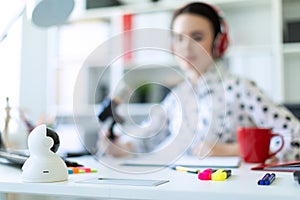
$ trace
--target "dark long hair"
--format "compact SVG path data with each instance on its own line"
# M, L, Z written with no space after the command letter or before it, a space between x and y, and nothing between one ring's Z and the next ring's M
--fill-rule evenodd
M193 14L201 16L207 18L211 23L213 27L214 31L214 37L215 39L217 35L220 31L221 33L221 18L215 9L211 6L206 3L199 2L196 2L185 5L184 7L183 7L176 10L173 14L172 20L171 23L171 29L173 29L173 25L175 20L179 15L184 14Z

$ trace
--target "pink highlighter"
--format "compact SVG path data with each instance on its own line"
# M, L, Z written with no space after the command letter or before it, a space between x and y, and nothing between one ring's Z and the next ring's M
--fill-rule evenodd
M216 170L211 168L207 168L209 169L206 169L198 174L198 179L203 180L211 180L211 179L212 172L213 174Z

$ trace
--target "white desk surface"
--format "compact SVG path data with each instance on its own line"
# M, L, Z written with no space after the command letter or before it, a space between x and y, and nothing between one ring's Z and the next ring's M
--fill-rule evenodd
M51 195L63 195L79 197L89 197L123 199L160 199L164 200L171 199L188 199L190 200L203 198L214 199L220 198L225 199L241 199L245 200L249 199L270 199L274 200L283 199L298 199L300 195L300 187L293 179L292 173L282 172L276 172L276 180L269 186L258 186L257 181L267 172L259 171L254 171L250 170L251 165L244 164L239 168L232 169L232 176L225 181L201 181L197 179L197 175L189 173L185 173L166 168L155 172L142 174L124 173L105 167L91 157L86 156L72 159L88 167L96 168L98 171L97 173L75 174L69 175L68 181L51 183L26 183L21 181L21 169L3 164L0 164L0 192L5 193L17 193ZM165 179L170 182L154 187L142 186L106 185L100 184L87 184L77 183L77 181L98 177L115 178L146 179ZM136 170L136 167L127 168L127 169Z

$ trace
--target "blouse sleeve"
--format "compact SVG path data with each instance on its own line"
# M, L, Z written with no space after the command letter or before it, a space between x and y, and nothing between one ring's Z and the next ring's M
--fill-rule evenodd
M272 128L273 133L278 133L283 135L285 144L283 149L281 152L285 155L280 155L284 157L292 154L300 154L300 148L295 148L292 143L299 142L300 136L300 123L298 119L290 112L284 107L276 104L272 101L257 87L255 83L244 79L244 85L243 94L245 105L247 106L249 113L247 113L257 127L268 128ZM288 158L294 160L297 158ZM281 145L280 143L276 146Z

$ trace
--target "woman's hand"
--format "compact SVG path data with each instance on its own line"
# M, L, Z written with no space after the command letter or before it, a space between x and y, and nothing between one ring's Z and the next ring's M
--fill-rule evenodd
M130 152L134 151L133 150L133 145L129 142L122 142L118 136L116 136L114 140L110 140L108 137L109 133L108 131L107 134L104 136L100 137L100 140L98 144L99 151L103 153L104 154L114 157L125 157L130 156Z

